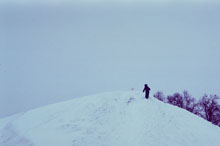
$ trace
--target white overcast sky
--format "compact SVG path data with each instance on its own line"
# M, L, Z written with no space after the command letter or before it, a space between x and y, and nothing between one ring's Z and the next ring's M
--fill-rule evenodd
M0 2L0 117L3 117L40 106L86 95L109 91L126 90L133 88L141 90L146 82L151 88L151 97L156 91L160 90L167 94L171 94L188 90L194 97L201 97L204 93L220 95L220 40L220 7L217 1L204 0L202 1L178 1L178 3L173 1L151 1L147 2L127 1L114 2L110 1L80 1L80 5L75 1L31 1L20 1L6 0Z
M219 0L177 0L179 1L175 0L18 0L1 0L0 3L8 3L25 4L34 4L38 3L45 4L61 4L65 3L72 4L83 4L87 5L92 4L102 4L113 3L117 4L122 3L127 4L132 3L130 4L139 3L143 3L160 4L164 4L183 3L187 4L192 3L220 3Z

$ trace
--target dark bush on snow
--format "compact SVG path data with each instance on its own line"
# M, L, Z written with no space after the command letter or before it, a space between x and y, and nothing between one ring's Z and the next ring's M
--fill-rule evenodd
M211 122L216 125L219 125L220 127L220 104L219 106L218 101L220 98L216 95L210 95L209 97L206 95L204 95L199 101L199 103L203 110L204 111L202 117L207 120Z
M179 107L182 108L183 108L183 97L178 93L176 93L171 96L167 96L167 99L168 103Z
M188 95L190 94L186 91L184 91L183 94L183 108L191 112L194 112L195 109L197 105L196 106L196 102L195 98L191 97L191 95Z
M156 98L161 101L165 101L165 97L161 91L159 91L155 93L154 96Z

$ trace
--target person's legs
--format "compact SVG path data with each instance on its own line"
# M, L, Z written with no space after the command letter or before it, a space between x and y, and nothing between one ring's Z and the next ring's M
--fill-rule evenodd
M147 100L149 97L149 92L146 92L145 97Z

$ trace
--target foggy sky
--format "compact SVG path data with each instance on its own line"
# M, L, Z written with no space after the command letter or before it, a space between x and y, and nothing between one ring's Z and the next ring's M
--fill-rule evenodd
M75 5L25 5L1 4L0 10L0 118L37 107L82 96L103 92L134 89L141 90L146 82L151 88L151 96L158 90L162 91L166 94L188 90L194 97L201 97L204 93L220 95L220 56L219 58L220 50L220 6L211 4L188 4L182 5L178 4L168 5L125 5L121 4L108 6L106 5L81 6Z

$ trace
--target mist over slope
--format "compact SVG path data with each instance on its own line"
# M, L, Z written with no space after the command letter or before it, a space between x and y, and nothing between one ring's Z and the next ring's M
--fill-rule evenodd
M68 101L46 106L23 113L22 113L0 120L0 146L125 146L142 146L146 145L153 146L196 146L219 146L220 142L220 129L217 127L199 117L192 114L182 109L161 102L153 98L146 100L141 92L133 91L127 92L117 92L105 93L89 96L79 98Z

